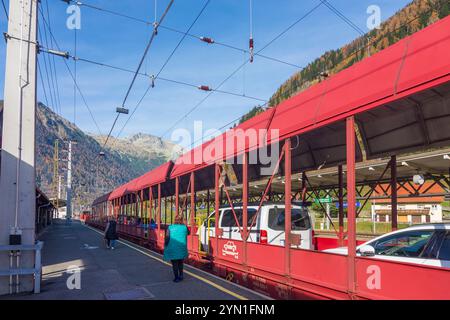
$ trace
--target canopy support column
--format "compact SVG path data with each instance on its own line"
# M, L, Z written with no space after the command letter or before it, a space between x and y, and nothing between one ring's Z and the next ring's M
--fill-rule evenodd
M244 248L243 261L244 269L247 265L247 251L248 217L248 153L245 152L243 155L242 169L243 179L242 201L243 203L243 230L242 235Z
M284 158L285 156L284 174L285 172L285 274L288 278L290 275L290 253L291 221L291 141L289 138L285 140L284 148L285 150Z
M157 222L158 236L161 228L161 184L158 184L158 196L157 203L158 201L157 210Z
M215 234L214 232L215 238L215 250L213 250L213 254L216 259L218 257L218 253L219 241L218 242L219 234L219 209L220 203L219 187L220 169L219 164L216 163L215 166L215 225Z
M195 229L194 231L195 225L194 217L195 213L195 177L194 172L191 172L190 177L190 217L191 235L190 233L191 241L191 245L192 251L194 248L194 239Z
M176 177L175 182L175 216L178 217L179 213L179 177Z
M207 194L207 218L209 217L210 211L210 190L208 187Z
M339 246L343 246L344 240L344 215L343 194L343 169L342 165L338 165L338 196L339 210L338 214L339 224Z
M355 191L356 187L355 170L355 125L354 116L346 118L346 136L347 180L347 200L348 204L347 209L347 216L348 224L347 228L348 232L348 255L347 259L348 269L348 294L353 295L356 291L356 276L355 267L356 245L356 196Z
M398 202L397 189L397 162L396 155L392 155L391 158L390 166L391 172L391 206L392 210L391 221L392 231L393 231L397 230L398 225L397 224L398 210L397 206Z

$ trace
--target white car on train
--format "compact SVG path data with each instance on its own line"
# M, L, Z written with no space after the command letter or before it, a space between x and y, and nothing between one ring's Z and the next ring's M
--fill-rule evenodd
M358 246L356 252L357 256L371 257L384 260L411 263L430 266L450 268L450 223L427 223L413 226L385 234ZM344 255L348 254L348 247L337 248L324 250L324 252L335 253Z
M284 202L267 202L262 205L255 223L249 234L248 241L249 242L280 246L284 246L285 238L285 227L284 223L285 211L285 207ZM293 203L291 212L292 230L292 234L298 236L299 244L293 244L292 247L304 249L313 249L313 232L311 218L307 206L303 206ZM219 210L219 227L221 230L221 238L233 240L242 241L241 233L236 222L236 218L242 228L243 214L242 203L233 206L236 217L234 216L231 206L221 206ZM215 212L212 212L199 228L198 233L203 250L208 252L209 238L215 236ZM258 210L259 203L248 203L248 225L249 227Z

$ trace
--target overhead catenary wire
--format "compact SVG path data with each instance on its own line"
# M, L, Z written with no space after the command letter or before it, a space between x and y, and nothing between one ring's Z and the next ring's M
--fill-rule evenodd
M221 46L234 50L244 52L248 54L251 52L246 49L241 48L222 42L216 40L209 37L201 36L190 33L171 27L158 23L158 29L164 29L175 33L184 34L192 38L194 38L204 42ZM100 7L84 3L80 3L74 0L60 0L62 1L76 4L77 2L80 6L84 6L88 8L130 20L138 23L142 23L148 26L154 25L154 22L149 21L139 18L124 14L114 11ZM279 63L287 65L292 67L301 69L302 67L293 63L289 62L283 60L258 53L254 53L254 55L259 57ZM213 40L210 43L209 40Z
M177 44L171 52L154 78L151 84L149 85L131 114L130 115L127 120L124 124L116 137L116 140L120 136L126 126L137 110L148 93L150 88L154 87L154 80L157 79L174 55L186 37L188 32L191 30L205 10L209 4L211 0L207 0L204 4L199 12L193 21L188 28L186 32L180 39Z
M253 63L254 57L254 48L253 29L253 5L252 0L249 0L249 22L250 26L249 49L250 55L249 62L252 63Z
M48 57L45 62L45 68L47 69L47 63L49 71L48 70L50 80L51 88L49 88L49 93L51 96L51 100L53 101L53 105L55 113L61 114L61 110L60 97L58 87L59 86L56 77L56 65L53 57ZM48 34L47 29L44 25L42 35L43 33L42 39L40 33L39 36L40 41L45 40L43 44L48 45L53 43L50 36L49 38ZM44 12L41 10L39 13L43 16ZM51 30L51 26L50 23L48 29ZM48 11L47 12L47 19L49 18Z
M39 59L35 60L37 61L38 68L38 72L41 82L43 90L46 106L49 106L47 94L45 87L45 86L42 74L41 67L39 61Z
M373 45L384 39L385 37L394 33L417 20L422 16L418 15L403 24L397 27L378 36L378 39L374 40L370 42L365 46L361 48L359 48L355 50L346 57L349 58L353 56ZM235 123L239 120L242 119L242 115L238 118L233 120L222 127L218 130L221 130L227 127L231 124ZM194 144L204 139L204 137L200 138L192 143ZM433 11L434 10L433 8L429 10L425 13L427 14ZM315 76L319 76L320 72L319 73ZM298 104L293 106L293 107L298 106Z
M76 120L77 96L77 92L76 85L75 85L77 81L77 61L75 58L73 63L74 75L74 80L75 78L73 89L73 122L76 126ZM72 30L74 30L74 54L77 55L77 27L76 27Z
M71 55L68 53L64 52L66 55L66 57L77 61L79 62L83 62L99 66L129 73L134 73L135 71L130 69L92 60ZM210 88L208 91L215 91L219 93L241 97L248 98L248 99L262 102L266 102L266 100L261 98L251 96L223 90L217 90ZM158 76L157 79L162 80L160 81L168 82L198 89L203 86L201 86L184 81L176 80ZM151 81L152 79L156 79L155 75L150 75L146 73L139 72L138 75L146 77ZM40 51L47 54L54 55L54 53L49 49L41 46Z
M331 11L341 19L353 29L358 33L361 35L364 35L365 33L363 30L347 17L339 10L326 0L322 0L323 4L328 7Z
M397 27L392 30L388 30L382 34L378 35L378 38L372 41L369 41L366 46L364 46L355 50L346 57L349 58L355 55L373 45L384 39L385 37L394 33L417 20L421 17L421 15L417 15L403 24ZM242 116L238 118L234 120L233 120L222 127L220 130L241 119L243 117ZM203 140L204 138L203 136L202 138L198 140L193 142L193 144ZM426 12L427 14L433 11L434 9L433 7ZM316 76L320 76L320 72L319 71ZM163 136L162 134L161 139Z
M286 28L280 33L272 39L254 54L259 53L264 50L296 25L305 19L322 5L322 0L320 0L318 4L317 4L298 19L293 23ZM212 91L196 104L184 115L180 118L167 130L159 137L161 138L163 137L168 133L202 104L212 95L214 91ZM238 72L251 60L248 59L238 67L229 75L216 87L213 89L217 90L221 88L224 84Z
M54 96L52 92L52 87L50 82L50 78L48 70L47 61L47 57L45 56L43 56L43 61L45 74L45 78L47 83L48 91L50 99L47 100L49 104L48 106L54 111L55 111L56 105L55 107ZM43 43L42 36L42 32L40 32L40 27L38 24L38 34L39 42L42 43Z
M157 27L155 27L153 32L144 51L143 55L139 63L130 85L128 88L122 103L122 108L124 108L129 95L134 84L138 74L146 57L152 43L154 39L157 34ZM110 130L103 144L103 149L106 145L113 131L119 117L121 113L117 113ZM161 24L164 20L172 5L175 0L171 0L167 6L164 12L161 16L159 20L158 24ZM130 117L127 120L128 123L128 120Z
M90 116L100 135L102 135L100 128L93 114L91 109L86 100L78 84L75 79L71 70L65 58L63 58L63 61L69 74L76 86L78 92L83 102L83 103L88 111ZM53 39L57 49L61 52L61 50L57 41L52 31L50 30L49 29L49 34ZM42 10L40 6L38 6L41 13L44 24L48 29L48 23L46 19L43 15L41 10Z
M8 11L5 4L4 0L0 0L2 1L2 6L6 17L9 22L9 16Z
M57 74L56 69L56 63L55 58L53 55L52 60L54 76L56 91L57 102L59 111L59 114L61 114L61 103L59 87L59 83ZM48 5L49 0L46 0L47 22L48 20L49 25L49 29L50 31L52 30L51 25L49 3ZM53 40L50 36L50 44L53 48Z

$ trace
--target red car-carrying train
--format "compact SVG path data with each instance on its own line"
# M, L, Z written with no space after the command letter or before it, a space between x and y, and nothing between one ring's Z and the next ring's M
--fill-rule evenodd
M390 158L383 173L390 172L389 184L395 191L398 184L408 178L410 173L397 166L397 156L438 148L450 146L450 19L449 16L380 52L332 76L274 107L184 154L173 162L169 162L95 200L87 223L98 228L104 227L106 215L116 215L121 236L161 252L164 246L164 229L174 214L184 214L191 231L188 242L190 264L210 267L212 272L255 290L279 299L450 299L450 269L382 260L356 255L357 239L356 229L358 185L370 186L367 176L354 173L359 163L373 159ZM337 237L315 237L315 248L306 249L300 246L305 237L294 231L301 216L292 215L293 207L307 207L306 190L317 190L325 187L318 182L313 187L311 171L335 169L340 224L334 227ZM268 234L256 224L260 209L270 201L279 203L273 221L278 222L282 241L274 245L267 243ZM275 164L267 175L260 174L265 166L257 152L267 146L278 153ZM228 209L230 225L239 236L232 238L222 224L221 207L224 203ZM397 192L391 192L392 228L397 229ZM314 250L348 245L348 255L342 255ZM246 133L250 130L265 130L266 134L252 140ZM440 167L448 182L448 163L429 163ZM347 227L344 231L344 198L347 205ZM194 161L199 154L202 161Z

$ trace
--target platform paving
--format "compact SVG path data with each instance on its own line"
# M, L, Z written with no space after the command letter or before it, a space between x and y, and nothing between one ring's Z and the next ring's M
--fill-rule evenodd
M43 258L42 293L38 294L24 294L13 296L4 296L0 299L49 300L55 299L62 300L149 299L192 300L211 300L264 299L265 297L259 294L192 267L185 265L185 269L191 274L185 274L185 279L179 283L174 283L171 266L163 263L160 255L128 242L119 241L115 250L109 250L105 248L102 235L96 230L74 220L70 226L63 221L57 221L41 235L41 240L44 241ZM74 267L79 268L81 289L68 289L67 281L73 274L67 271ZM73 277L72 285L77 284Z

